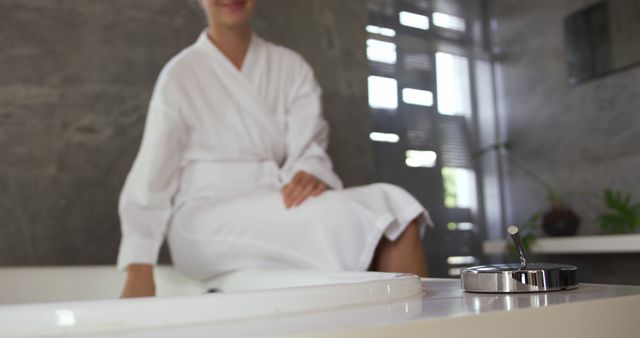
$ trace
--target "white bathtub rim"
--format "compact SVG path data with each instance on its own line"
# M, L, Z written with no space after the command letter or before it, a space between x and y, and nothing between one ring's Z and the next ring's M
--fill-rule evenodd
M387 278L378 277L372 281L328 285L295 287L291 288L166 298L156 298L86 301L57 303L8 305L0 306L0 321L3 327L0 336L13 337L40 336L51 336L129 330L204 323L249 320L253 319L332 310L420 298L422 293L421 280L416 276L395 274Z

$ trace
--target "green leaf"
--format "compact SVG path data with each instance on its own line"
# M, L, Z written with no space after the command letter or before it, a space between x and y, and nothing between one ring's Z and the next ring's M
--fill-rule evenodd
M601 229L606 232L615 233L626 233L635 231L636 227L640 227L640 204L632 204L631 200L632 198L631 194L605 189L603 192L603 198L609 210L598 217Z

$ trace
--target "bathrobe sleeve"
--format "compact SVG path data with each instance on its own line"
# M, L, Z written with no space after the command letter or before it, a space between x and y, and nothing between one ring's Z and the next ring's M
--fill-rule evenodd
M186 139L186 126L179 114L179 97L178 84L163 70L158 79L149 106L141 146L121 193L119 204L122 236L120 244L117 267L124 270L130 263L156 264L159 250L164 239L172 208L172 199L177 189L182 150Z
M322 114L321 97L321 90L315 79L313 71L303 58L295 53L292 57L291 68L293 76L286 121L287 130L286 134L287 154L287 159L283 168L285 173L284 180L287 184L298 171L305 171L315 176L333 189L342 189L342 182L333 170L332 162L327 153L329 130L328 125Z

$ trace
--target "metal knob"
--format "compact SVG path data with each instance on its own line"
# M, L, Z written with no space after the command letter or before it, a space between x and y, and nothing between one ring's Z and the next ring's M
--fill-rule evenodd
M513 225L508 228L508 232L510 235L519 253L521 266L521 269L526 269L527 265L527 254L525 249L524 244L519 233L519 228Z
M577 277L577 267L571 265L542 263L527 263L527 255L517 226L509 226L508 232L517 248L520 256L520 264L498 264L477 266L463 269L461 273L461 280L463 289L469 292L490 293L548 292L546 291L569 290L578 288Z

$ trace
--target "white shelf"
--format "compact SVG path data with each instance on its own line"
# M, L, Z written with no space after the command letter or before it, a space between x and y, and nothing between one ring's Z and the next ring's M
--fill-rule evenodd
M531 249L532 253L537 254L583 254L606 253L640 253L640 234L628 234L624 235L608 235L586 236L564 237L538 238ZM488 240L483 243L483 250L485 254L492 255L505 254L507 242L504 240Z

